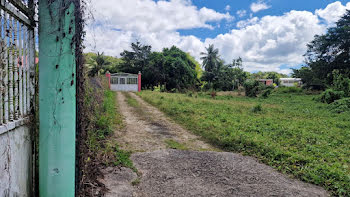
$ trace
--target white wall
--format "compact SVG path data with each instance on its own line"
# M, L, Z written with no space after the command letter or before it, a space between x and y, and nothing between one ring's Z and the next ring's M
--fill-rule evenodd
M32 147L30 133L30 129L26 126L21 126L1 134L0 135L0 197L15 196L25 197L29 197L31 193L32 171Z
M296 85L293 83L285 83L281 82L282 87L283 86L289 87L293 87Z
M138 90L138 84L111 84L111 90L116 91L126 91L137 92Z

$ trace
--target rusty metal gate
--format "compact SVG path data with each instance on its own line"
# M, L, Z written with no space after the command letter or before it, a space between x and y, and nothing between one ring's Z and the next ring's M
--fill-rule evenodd
M34 155L31 130L29 121L32 111L34 101L35 89L35 45L36 41L35 30L35 2L32 0L0 0L0 65L0 159L0 196L30 196L32 192L33 168L33 161Z

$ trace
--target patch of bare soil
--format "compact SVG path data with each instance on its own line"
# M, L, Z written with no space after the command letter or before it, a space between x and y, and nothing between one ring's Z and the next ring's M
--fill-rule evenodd
M132 170L125 168L112 168L104 169L105 178L103 182L109 190L107 196L185 196L283 196L328 196L327 192L319 187L290 178L280 173L268 166L260 163L255 158L243 156L239 154L223 152L213 152L217 150L169 119L156 108L146 103L132 92L131 97L137 100L140 105L136 107L132 107L127 104L125 95L118 93L118 98L120 113L125 117L125 130L115 132L119 142L123 149L135 152L131 158L140 175L140 178ZM165 141L170 139L185 146L187 150L179 150L167 149L168 145Z

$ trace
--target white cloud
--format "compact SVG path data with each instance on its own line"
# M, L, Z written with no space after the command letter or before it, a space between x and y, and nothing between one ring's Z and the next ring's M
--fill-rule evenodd
M218 47L222 56L226 62L230 62L233 58L242 57L248 71L261 70L272 70L279 71L281 65L286 64L291 66L299 64L303 62L303 55L306 51L306 44L312 40L315 34L319 34L325 32L325 26L320 24L318 17L311 12L303 11L292 11L280 16L266 16L260 19L255 17L246 21L239 22L239 29L232 30L230 33L218 35L215 39L206 39L205 44L213 44Z
M330 4L324 9L317 9L315 12L319 17L323 19L327 22L328 26L330 26L334 25L336 21L338 21L339 18L345 14L347 9L350 9L350 2L345 5L347 6L343 6L340 1L336 1L336 2Z
M228 11L231 9L230 5L226 5L225 10Z
M194 36L183 36L178 33L178 29L202 27L207 28L214 28L206 22L228 20L233 17L207 8L197 8L188 1L183 0L159 1L157 3L150 0L114 0L123 6L95 0L94 6L96 10L95 21L86 27L86 51L103 52L109 55L118 56L124 49L129 50L131 42L138 40L145 44L151 44L155 52L174 45L191 54L199 61L200 52L204 51L206 46L212 44L220 50L221 57L227 62L231 62L233 58L242 57L247 71L275 71L285 73L290 73L290 69L281 69L281 64L291 68L303 62L303 55L306 51L306 44L312 40L315 34L321 34L325 32L327 25L321 22L320 17L330 23L339 20L340 14L334 16L335 10L345 10L349 3L345 6L337 3L331 4L325 8L317 10L313 13L306 11L291 11L279 16L266 16L261 18L255 17L237 22L237 29L233 29L228 33L218 35L214 38L208 38L203 41ZM338 9L333 9L335 4ZM126 13L131 15L129 19ZM172 7L176 5L181 8Z
M266 3L261 0L260 0L259 1L252 3L250 7L251 11L255 13L260 11L263 10L269 9L272 6L267 5Z
M177 32L159 32L141 33L129 31L117 31L112 29L108 29L101 27L93 27L89 26L86 31L85 51L98 52L103 52L107 55L115 56L119 56L123 50L130 50L130 45L132 42L139 41L144 44L150 45L152 46L152 50L159 51L166 47L170 47L174 45L189 53L193 54L198 54L205 49L204 44L201 40L194 36L182 36Z
M186 0L155 1L151 0L110 0L106 1L96 0L92 0L91 3L96 11L94 12L95 22L97 24L105 24L103 26L126 30L140 32L151 32L172 31L181 29L204 28L214 28L207 22L216 22L225 19L229 20L232 18L228 13L224 14L204 7L200 9L192 5L190 1Z
M240 17L244 17L247 13L247 11L245 10L239 10L235 13Z
M237 22L237 25L235 25L239 28L242 28L252 25L256 24L259 20L259 19L258 17L254 17L246 20L244 20Z

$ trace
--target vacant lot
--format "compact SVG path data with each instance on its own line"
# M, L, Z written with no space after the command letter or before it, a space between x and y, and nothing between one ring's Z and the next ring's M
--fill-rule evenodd
M145 91L138 94L146 101L159 108L176 121L191 131L203 137L209 142L229 151L236 151L257 157L263 162L275 167L281 171L291 174L302 180L320 185L339 196L350 196L350 113L337 114L330 112L326 104L318 103L312 100L313 96L300 94L273 94L268 99L233 96L217 96L214 100L208 94L174 94Z

